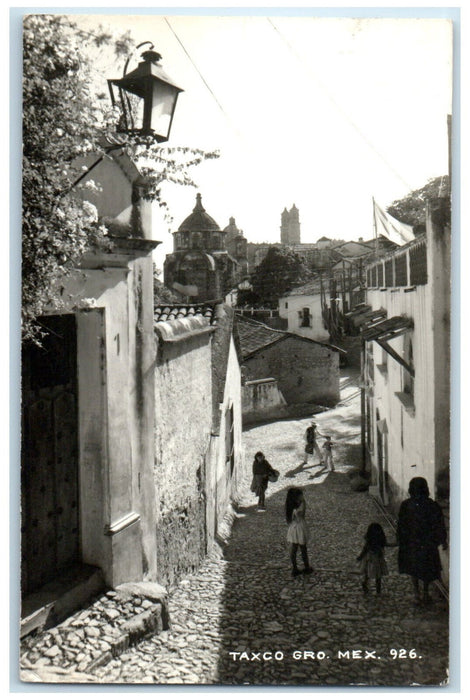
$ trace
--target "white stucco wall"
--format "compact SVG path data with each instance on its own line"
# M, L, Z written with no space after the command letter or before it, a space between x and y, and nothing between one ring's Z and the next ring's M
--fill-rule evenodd
M415 476L422 476L427 479L432 494L434 489L435 475L434 455L435 451L434 372L434 361L431 334L432 323L430 289L429 285L422 285L407 293L402 289L395 291L368 290L367 301L373 309L386 308L388 317L404 315L414 320L414 328L410 333L413 345L413 358L415 370L414 391L414 409L405 406L396 393L403 390L403 367L388 354L386 372L379 370L386 352L375 342L369 343L374 359L374 397L375 409L379 411L380 420L386 420L388 432L388 469L392 490L397 490L398 500L407 495L408 482ZM405 335L389 340L390 346L403 358ZM376 415L374 410L372 417L372 426L374 438L374 451L371 456L373 465L377 467L377 444Z
M138 300L151 294L152 264L150 255L132 260L124 253L117 252L102 260L92 257L85 258L83 267L68 279L63 298L69 311L75 311L77 319L77 346L79 413L80 535L82 561L101 567L108 584L115 585L125 581L156 577L156 559L153 525L155 519L154 498L149 498L148 481L153 461L152 425L153 421L153 384L143 380L153 362L154 343L145 330L152 327L151 306ZM144 330L142 337L137 338L137 324ZM102 267L104 262L112 262L114 266Z
M311 295L291 295L283 297L279 300L279 314L281 318L287 319L288 326L287 330L308 338L319 341L329 341L329 333L324 327L322 315L320 294ZM311 319L311 327L302 327L299 318L299 311L302 312L303 308L309 308Z
M221 404L221 419L217 461L215 498L217 523L221 522L232 499L236 498L243 474L242 430L241 417L241 377L240 368L235 348L233 336L230 341L230 346L227 370L227 378L225 386L223 404ZM234 426L234 465L233 472L231 476L230 463L226 459L225 436L230 427L226 424L227 410L233 406Z

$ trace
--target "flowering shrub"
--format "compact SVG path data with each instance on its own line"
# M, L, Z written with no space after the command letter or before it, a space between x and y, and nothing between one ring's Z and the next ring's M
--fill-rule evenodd
M80 29L69 16L37 14L25 17L23 31L23 129L22 240L22 338L39 341L41 333L36 320L47 308L60 309L62 281L78 264L86 250L112 245L106 226L99 220L97 210L86 198L86 191L99 191L99 183L79 178L86 174L86 166L76 164L91 153L98 158L105 155L103 148L103 136L114 131L119 115L111 106L109 97L98 89L93 73L93 53L105 45L112 48L115 56L126 56L132 46L129 34L115 39L100 28L95 34ZM181 185L195 185L186 169L218 154L198 150L162 148L150 137L119 136L119 140L150 182L146 196L164 207L159 184L166 180Z

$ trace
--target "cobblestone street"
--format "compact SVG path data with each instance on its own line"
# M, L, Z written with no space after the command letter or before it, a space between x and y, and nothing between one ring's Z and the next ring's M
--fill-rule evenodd
M169 596L171 629L144 640L94 672L95 682L104 683L304 685L338 685L407 686L413 684L439 685L446 682L448 661L447 605L434 588L432 605L426 608L414 605L410 579L397 573L397 548L385 549L390 573L384 580L382 595L363 594L356 561L367 525L374 520L382 523L389 542L395 542L394 533L368 493L352 492L347 472L358 462L360 444L357 386L343 376L342 405L318 415L319 432L333 436L336 473L325 473L320 466L302 468L303 437L309 418L276 422L247 430L244 435L247 468L241 499L226 547L206 560L198 572L179 583ZM304 488L310 537L309 551L313 574L292 579L285 535L284 503L287 489L294 485ZM252 455L260 448L281 474L277 483L268 485L266 512L258 511L250 487Z
M98 681L128 683L351 685L355 684L381 686L446 683L447 675L447 606L434 589L432 606L426 609L414 606L410 580L397 574L395 547L386 549L390 575L385 579L380 599L375 593L363 594L355 558L360 551L366 526L372 521L381 521L390 542L395 542L394 534L368 494L353 492L345 472L357 461L359 448L358 398L353 387L343 379L343 404L318 416L319 429L336 440L337 472L325 475L319 467L301 468L303 435L309 419L273 423L245 431L247 472L255 450L262 449L273 466L282 472L278 482L268 487L266 512L258 512L249 489L251 474L246 475L242 500L224 556L209 558L197 574L185 579L170 595L171 630L147 640L96 672ZM287 489L293 485L303 487L307 503L307 520L311 535L309 550L314 573L292 580L285 537L284 502ZM277 653L278 660L250 658L261 652ZM355 651L360 658L338 658L340 652ZM365 658L367 650L379 658Z

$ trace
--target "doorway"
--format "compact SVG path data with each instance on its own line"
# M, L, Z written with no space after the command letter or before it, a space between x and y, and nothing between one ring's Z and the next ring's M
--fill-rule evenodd
M32 592L54 579L60 571L79 561L78 444L77 411L77 337L75 315L43 316L40 321L45 334L41 342L42 347L29 343L22 351L22 444L21 467L21 530L22 590L23 594Z
M387 505L389 501L389 497L388 484L389 480L388 473L388 443L387 439L388 431L387 425L385 420L377 420L377 461L378 471L379 491L382 502Z

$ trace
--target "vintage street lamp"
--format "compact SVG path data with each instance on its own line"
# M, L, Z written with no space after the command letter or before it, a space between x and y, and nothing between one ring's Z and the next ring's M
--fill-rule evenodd
M150 43L150 48L142 53L142 61L138 64L137 68L129 73L126 73L130 58L126 62L122 78L108 80L113 107L119 102L122 112L117 131L153 136L160 143L168 140L178 95L182 90L166 74L159 63L161 55L155 51L152 42L143 42L137 48ZM114 88L118 90L119 98L115 97Z

